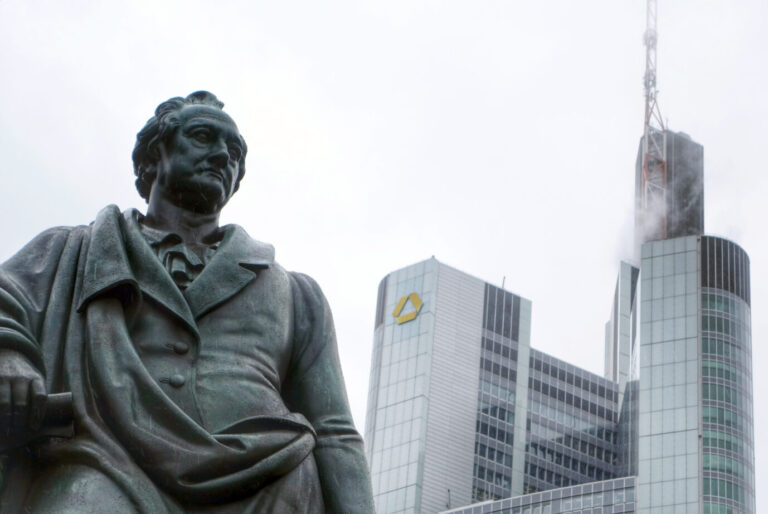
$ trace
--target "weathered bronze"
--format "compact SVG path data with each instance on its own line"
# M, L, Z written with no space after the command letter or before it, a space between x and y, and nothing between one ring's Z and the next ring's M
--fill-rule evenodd
M330 310L317 284L308 276L286 271L274 261L274 247L251 239L239 225L219 226L219 212L236 191L245 171L246 145L236 126L213 94L201 92L162 103L138 135L133 155L137 189L149 204L146 213L106 206L89 226L53 228L39 235L0 268L0 512L122 512L161 513L256 512L260 513L373 512L371 489L361 438L353 426L341 372Z

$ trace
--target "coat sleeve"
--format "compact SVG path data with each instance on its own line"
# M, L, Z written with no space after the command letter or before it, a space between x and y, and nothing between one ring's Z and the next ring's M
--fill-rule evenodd
M303 414L313 426L317 434L317 442L314 454L318 469L326 510L330 512L369 513L374 512L369 471L364 453L362 439L354 426L349 407L337 349L334 326L330 309L318 285L309 276L291 273L291 280L294 303L294 347L288 380L284 384L283 395L289 407Z
M68 242L71 229L61 227L48 230L39 235L7 261L0 266L0 348L18 351L27 357L42 374L46 372L42 353L40 335L47 306L54 291L54 285L62 254ZM76 270L70 270L73 275Z

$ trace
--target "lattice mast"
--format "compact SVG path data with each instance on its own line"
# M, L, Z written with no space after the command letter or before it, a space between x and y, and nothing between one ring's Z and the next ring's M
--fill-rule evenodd
M641 197L643 241L667 238L666 202L667 180L666 137L666 131L657 101L656 49L657 45L657 0L647 0L646 30L644 34L644 43L646 51L646 66L644 78L645 105L644 128L642 147L643 154L642 159Z

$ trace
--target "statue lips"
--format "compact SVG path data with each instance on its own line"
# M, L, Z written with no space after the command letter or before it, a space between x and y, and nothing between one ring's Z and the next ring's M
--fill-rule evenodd
M226 177L226 174L222 168L217 168L208 166L200 169L200 173L203 175L209 175L214 177L224 186L226 194L229 192L230 184Z

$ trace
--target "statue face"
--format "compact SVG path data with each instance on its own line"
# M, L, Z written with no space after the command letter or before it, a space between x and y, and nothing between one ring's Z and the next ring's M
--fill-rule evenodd
M179 113L180 125L171 140L161 147L161 158L157 165L157 175L150 195L160 194L176 205L185 209L202 213L219 212L233 194L239 172L239 162L243 151L238 129L234 122L226 113L214 107L203 105L191 105L183 108Z

